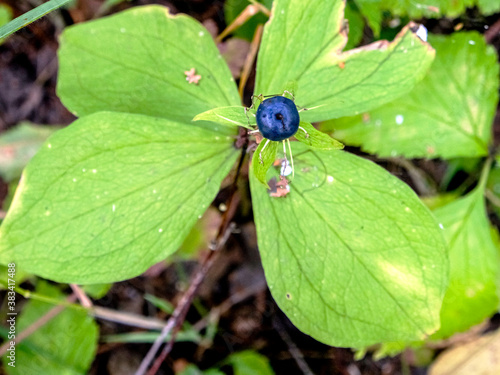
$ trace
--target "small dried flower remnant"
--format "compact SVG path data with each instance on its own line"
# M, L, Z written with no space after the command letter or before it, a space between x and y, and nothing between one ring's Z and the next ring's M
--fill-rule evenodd
M190 85L191 84L193 83L197 85L198 85L200 79L202 78L201 75L197 75L196 72L195 68L191 68L190 70L184 72L185 76L186 74L186 79Z

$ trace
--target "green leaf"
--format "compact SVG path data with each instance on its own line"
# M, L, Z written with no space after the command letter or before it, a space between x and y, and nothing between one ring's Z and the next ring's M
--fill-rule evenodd
M14 201L0 229L0 262L7 263L12 261L25 270L52 280L84 284L112 282L134 277L175 251L196 221L211 203L237 156L232 137L221 137L208 130L162 119L139 115L103 112L83 118L52 136L26 168Z
M466 196L434 211L436 217L442 224L449 249L448 254L450 262L450 283L444 298L441 314L441 329L431 338L440 339L448 337L455 333L464 331L494 314L497 310L499 301L496 284L497 280L500 276L499 271L500 260L499 252L492 239L483 196L484 189L479 187Z
M83 291L94 299L100 299L104 297L114 284L108 283L105 284L96 284L86 285L82 286Z
M65 374L71 375L86 374L92 362L97 348L98 328L93 319L84 311L66 308L60 313L20 343L16 344L16 356L15 367L6 365L7 358L4 358L4 367L9 375L20 375L33 374L42 375ZM24 307L16 326L17 332L21 332L47 313L54 306L31 299ZM63 295L58 289L41 280L37 284L37 293L62 300Z
M61 47L59 52L60 68L57 91L64 105L79 117L102 110L143 114L189 123L195 115L216 107L240 105L240 101L234 80L207 30L195 20L184 15L171 16L167 8L158 6L144 6L131 9L112 16L66 28L61 37ZM187 82L185 72L193 68L201 77L198 85ZM227 132L234 133L234 129L228 128Z
M129 333L123 333L119 334L107 335L102 338L104 342L109 343L154 343L156 339L160 336L161 332L131 332ZM176 334L175 342L188 342L199 343L203 340L200 334L193 330L186 331L181 331ZM172 336L168 335L164 340L164 342L168 342Z
M233 369L234 375L252 375L256 374L263 375L274 375L274 372L272 368L269 363L269 360L264 356L256 352L249 350L231 354L224 362L232 365Z
M408 15L411 19L428 18L436 18L445 16L454 18L465 13L466 9L478 6L483 14L488 15L500 10L500 3L496 0L456 0L452 1L448 0L423 0L416 2L413 0L384 0L379 2L382 9L387 10L398 16L403 16ZM356 0L356 2L365 3L372 3L374 0Z
M13 16L12 10L11 9L8 5L4 4L0 4L0 27L4 26L6 24L12 20ZM0 44L2 44L5 39L4 38L0 38Z
M221 371L213 368L201 371L197 366L193 364L189 364L186 368L179 372L178 375L223 375L225 374Z
M286 198L271 198L252 173L250 182L259 249L268 284L274 298L280 307L300 330L320 341L332 346L355 347L390 341L409 341L422 339L438 329L441 303L448 279L447 270L448 266L442 232L431 214L408 186L372 162L341 151L336 152L316 151L297 144L294 155L296 173Z
M229 107L223 107L215 108L199 114L194 117L192 121L197 121L202 120L214 122L230 126L241 126L245 128L253 130L256 125L255 114L251 111L246 110L246 108L242 106L231 106Z
M21 175L23 169L32 157L38 150L46 139L61 127L55 126L40 126L27 123L21 123L3 133L0 137L0 176L6 181L10 181L18 179Z
M351 115L377 107L407 93L417 82L423 78L433 59L434 55L432 48L421 40L411 29L416 29L414 24L405 27L393 42L382 41L357 49L341 53L347 39L346 32L343 28L343 14L344 2L340 0L325 1L321 0L304 1L300 0L275 0L273 10L273 16L265 27L257 63L257 73L255 94L270 94L281 92L286 82L295 79L299 85L295 103L299 106L311 109L302 115L302 120L310 122L322 121L343 116Z
M380 35L382 23L382 17L381 4L383 4L382 0L354 0L354 2L359 9L361 13L366 19L369 26L372 30L377 39Z
M477 4L482 14L486 15L490 15L499 11L500 9L500 3L496 0L477 0Z
M355 48L361 41L363 37L363 33L365 24L363 17L353 4L352 2L347 2L345 9L345 17L348 22L348 41L345 47L346 51Z
M8 5L4 4L0 4L0 26L2 26L9 22L11 20L13 16L11 8Z
M316 129L309 123L302 121L300 123L301 130L300 127L298 131L295 135L295 138L301 142L313 148L323 150L328 150L343 149L344 145L326 134ZM304 128L305 132L302 130Z
M49 13L68 3L71 0L50 0L25 13L6 24L0 27L0 42L5 38L24 27L37 20Z
M483 36L475 32L456 33L450 37L434 36L429 40L436 49L437 55L427 77L415 87L411 93L373 111L357 116L330 121L322 126L322 130L332 130L335 137L350 145L362 146L363 150L383 157L401 155L409 158L420 157L475 157L486 155L492 138L491 128L498 101L498 73L499 67L494 49L486 44Z
M279 146L280 142L275 142L268 140L264 138L260 143L253 155L251 163L251 167L253 174L257 179L260 182L269 188L266 177L267 172L276 159L278 144Z

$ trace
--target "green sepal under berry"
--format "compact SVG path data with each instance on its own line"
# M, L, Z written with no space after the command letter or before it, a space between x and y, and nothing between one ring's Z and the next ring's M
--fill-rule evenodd
M328 150L343 149L345 145L326 134L314 128L311 124L307 122L301 121L299 126L301 127L294 136L297 140L303 143L312 148L322 150ZM303 128L307 133L307 134L302 130Z
M251 167L256 178L264 185L269 188L266 179L266 175L268 170L272 165L276 158L277 153L277 149L279 142L270 141L264 138L255 151L252 158Z
M199 114L194 117L192 121L197 121L201 120L213 122L231 126L240 126L248 129L253 130L256 125L255 115L253 112L242 106L229 106L227 107L220 107L209 110Z

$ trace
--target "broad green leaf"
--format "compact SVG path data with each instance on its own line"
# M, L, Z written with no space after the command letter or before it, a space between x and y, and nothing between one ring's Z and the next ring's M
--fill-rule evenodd
M267 187L269 187L266 178L267 172L268 170L274 162L276 158L279 142L270 141L264 138L260 143L253 155L251 163L251 167L253 174L257 179L259 181Z
M231 354L224 362L232 365L233 369L234 375L252 375L256 374L261 375L274 375L274 372L271 366L270 367L269 361L266 357L256 352L249 350Z
M197 121L202 120L214 122L230 126L241 126L245 128L253 130L256 125L255 115L252 111L246 110L246 108L242 106L231 106L229 107L223 107L215 108L199 114L194 117L192 121Z
M66 28L61 37L61 48L59 52L60 68L58 83L58 94L64 104L78 117L100 111L112 111L143 114L189 123L195 115L216 107L238 105L240 101L233 78L207 30L195 20L184 15L171 16L167 8L158 6L145 6L134 8L112 16ZM201 78L197 84L187 82L185 72L193 68ZM233 129L225 130L234 133Z
M436 49L437 56L426 78L415 86L409 94L379 108L361 115L334 120L323 125L322 130L332 130L335 137L351 145L361 146L363 150L383 157L401 155L409 158L416 157L475 157L487 155L492 136L491 128L498 101L498 75L499 67L494 49L486 44L482 35L475 32L464 32L449 36L434 36L429 40Z
M290 80L296 80L298 85L296 100L298 106L312 109L302 114L302 119L309 122L320 121L359 113L379 106L407 93L417 82L423 78L431 63L435 52L410 29L417 29L413 24L405 27L393 42L382 41L360 48L341 53L347 39L343 17L344 2L340 0L325 1L321 0L304 1L300 0L275 0L273 8L273 14L264 31L257 63L257 72L255 94L272 94L281 92L286 82Z
M298 131L294 136L296 139L312 148L323 150L328 150L343 149L344 145L326 134L316 129L309 123L302 121L300 123L301 130L300 127Z
M0 176L6 181L10 181L20 178L23 169L31 158L36 153L48 136L49 136L61 127L55 126L40 126L27 123L21 123L3 133L0 137Z
M465 197L433 211L442 225L448 244L448 253L450 264L450 283L444 298L441 314L441 328L432 338L439 339L448 337L455 333L465 331L472 326L481 322L492 315L497 309L499 301L496 284L499 276L500 257L499 252L492 239L483 196L484 189L477 188Z
M69 375L86 374L93 360L97 348L98 328L92 317L88 316L86 312L67 308L60 313L16 346L16 356L15 367L8 366L4 357L4 367L9 375L24 375L31 374L44 375L65 374ZM55 306L46 303L32 300L24 306L15 328L19 334ZM62 300L63 296L59 290L45 282L40 280L37 286L37 293Z
M268 284L274 298L280 307L300 330L320 341L333 346L358 347L380 342L421 340L439 328L439 311L448 279L447 270L448 266L442 232L431 214L408 186L372 162L341 151L315 151L297 143L294 154L296 176L290 184L290 193L284 198L271 198L252 173L250 182L259 249Z
M13 203L0 229L0 263L13 262L25 270L52 280L84 284L113 282L136 276L175 251L218 192L222 179L227 175L237 156L231 136L217 136L211 131L172 121L140 115L103 112L84 117L50 137L46 143L26 168Z

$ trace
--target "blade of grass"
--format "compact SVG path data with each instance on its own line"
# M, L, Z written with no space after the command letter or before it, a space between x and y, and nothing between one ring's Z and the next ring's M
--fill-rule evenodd
M0 39L4 38L8 36L42 17L54 10L55 10L69 2L71 0L50 0L14 19L0 28Z

